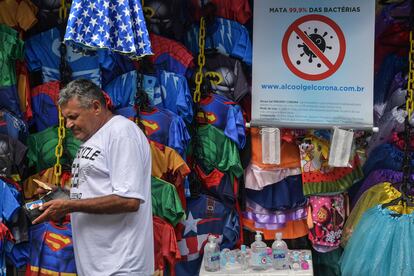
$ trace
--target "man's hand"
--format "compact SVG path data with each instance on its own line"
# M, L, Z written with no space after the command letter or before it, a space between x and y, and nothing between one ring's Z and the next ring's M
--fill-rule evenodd
M40 205L39 210L43 211L42 215L41 215L32 222L34 224L40 223L46 221L52 220L53 221L57 221L61 219L67 214L71 211L69 211L69 206L70 200L60 199L55 199L57 200L52 200L45 203L41 206Z

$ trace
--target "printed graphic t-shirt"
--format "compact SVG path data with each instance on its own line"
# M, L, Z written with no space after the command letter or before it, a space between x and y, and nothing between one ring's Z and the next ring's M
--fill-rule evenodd
M153 252L153 229L151 199L151 153L146 137L134 123L121 116L114 116L90 138L80 146L72 166L72 181L71 200L92 198L110 195L117 195L123 197L140 199L139 211L134 212L106 215L102 214L72 213L73 238L77 271L79 275L138 275L152 275L154 271L154 263L153 254L141 254L145 252Z

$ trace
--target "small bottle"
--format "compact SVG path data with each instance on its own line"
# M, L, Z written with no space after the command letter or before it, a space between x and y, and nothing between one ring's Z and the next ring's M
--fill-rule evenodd
M272 261L272 265L275 270L280 270L287 269L288 261L288 248L286 243L282 239L282 233L278 232L277 232L275 236L275 240L272 245L272 254L273 256Z
M204 264L205 270L211 272L215 272L220 270L220 250L216 242L216 237L211 235L208 238L208 243L205 245L204 250Z
M248 255L246 249L246 245L241 245L240 260L241 267L243 271L246 271L248 269L249 265L249 260Z
M291 265L292 269L296 271L299 270L300 270L301 266L300 253L299 251L293 251L291 257Z
M252 255L251 256L251 266L253 270L263 270L267 269L267 258L266 245L262 240L261 232L260 231L256 231L255 240L256 241L251 244Z

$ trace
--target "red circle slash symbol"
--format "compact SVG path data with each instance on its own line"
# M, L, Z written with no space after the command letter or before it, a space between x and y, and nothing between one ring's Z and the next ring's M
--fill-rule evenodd
M343 33L339 26L331 19L323 15L311 14L302 17L293 22L288 28L282 40L282 56L288 68L296 75L301 78L306 80L317 81L327 78L336 72L339 68L344 60L346 48L345 38Z

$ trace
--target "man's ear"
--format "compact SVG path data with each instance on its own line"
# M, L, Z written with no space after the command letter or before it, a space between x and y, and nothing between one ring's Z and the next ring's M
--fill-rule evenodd
M92 107L95 114L99 114L102 110L102 103L101 105L100 101L96 100L93 100L92 103Z

